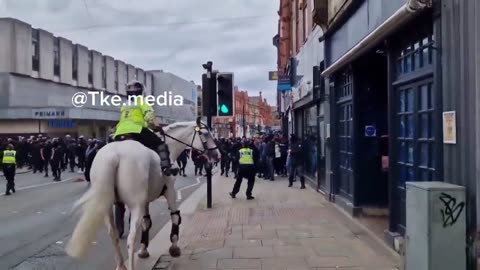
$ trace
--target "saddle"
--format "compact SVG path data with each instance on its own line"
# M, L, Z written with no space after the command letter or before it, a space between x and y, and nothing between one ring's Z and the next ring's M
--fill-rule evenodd
M136 140L136 138L138 135L139 134L128 133L127 134L123 134L115 137L114 140L115 141L119 141L132 140Z

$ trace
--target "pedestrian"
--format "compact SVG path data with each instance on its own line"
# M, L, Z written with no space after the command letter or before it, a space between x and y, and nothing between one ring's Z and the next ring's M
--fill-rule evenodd
M90 170L93 163L93 161L97 153L105 144L103 141L97 140L93 146L88 148L87 150L86 157L86 163L84 175L85 176L85 180L90 183Z
M2 152L2 163L3 173L7 181L6 186L6 190L5 195L11 195L10 191L14 192L15 194L15 185L14 181L16 170L16 150L15 152L14 147L12 144L8 144L6 148L7 149Z
M185 177L187 176L185 172L186 164L187 166L188 154L188 149L184 149L177 159L177 163L180 169L180 174L184 176Z
M305 189L305 179L303 173L303 167L305 151L304 151L302 142L299 140L295 134L291 134L290 143L288 162L290 167L289 178L289 187L292 187L294 181L294 177L300 176L301 189Z
M265 180L269 180L274 181L274 169L275 149L275 143L273 140L273 136L269 135L266 140L265 153L266 151L266 170L267 174L266 175Z
M51 162L50 160L52 170L52 174L54 178L53 181L60 181L61 179L62 163L63 151L62 146L57 139L53 142L52 149L52 155Z
M85 152L87 148L87 143L85 140L83 136L80 136L78 141L76 151L76 155L77 157L79 170L78 173L83 173L85 168Z
M203 175L202 173L203 167L204 166L206 162L206 158L200 152L200 151L193 149L192 156L193 163L195 166L195 175Z
M45 173L44 177L48 177L48 167L52 158L52 145L50 140L47 140L46 143L43 144L40 150L41 158L43 166L44 171L45 169Z
M256 167L258 164L258 152L255 147L245 140L242 144L242 147L239 151L239 166L236 180L232 190L229 194L232 198L236 198L236 195L240 190L241 185L243 178L247 178L247 187L246 194L247 200L253 200L254 198L252 195L255 179L256 171Z

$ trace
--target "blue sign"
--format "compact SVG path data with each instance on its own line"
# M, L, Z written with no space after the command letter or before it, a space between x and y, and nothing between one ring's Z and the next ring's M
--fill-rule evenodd
M376 134L376 128L373 126L365 126L365 137L374 137L378 136Z
M71 120L49 120L48 122L48 126L54 128L71 128L76 127L76 125L75 121Z
M291 90L292 86L291 87L290 76L288 75L279 75L277 87L277 90L283 91L287 91Z

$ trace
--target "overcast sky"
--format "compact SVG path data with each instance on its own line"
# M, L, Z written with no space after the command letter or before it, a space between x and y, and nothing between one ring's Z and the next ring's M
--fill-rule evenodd
M273 36L277 33L279 0L57 0L0 0L0 17L14 17L30 24L36 28L41 28L105 54L127 62L145 70L160 69L173 73L188 80L192 80L201 85L201 75L204 71L201 65L209 60L213 61L215 70L235 72L235 83L240 89L249 91L250 95L257 95L261 90L271 105L275 105L276 82L268 81L268 71L276 70L276 51L272 43Z

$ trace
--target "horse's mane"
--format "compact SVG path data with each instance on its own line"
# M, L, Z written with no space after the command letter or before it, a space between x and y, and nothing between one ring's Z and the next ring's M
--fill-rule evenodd
M164 130L165 132L179 128L191 126L195 122L191 121L189 122L177 122L164 127Z

